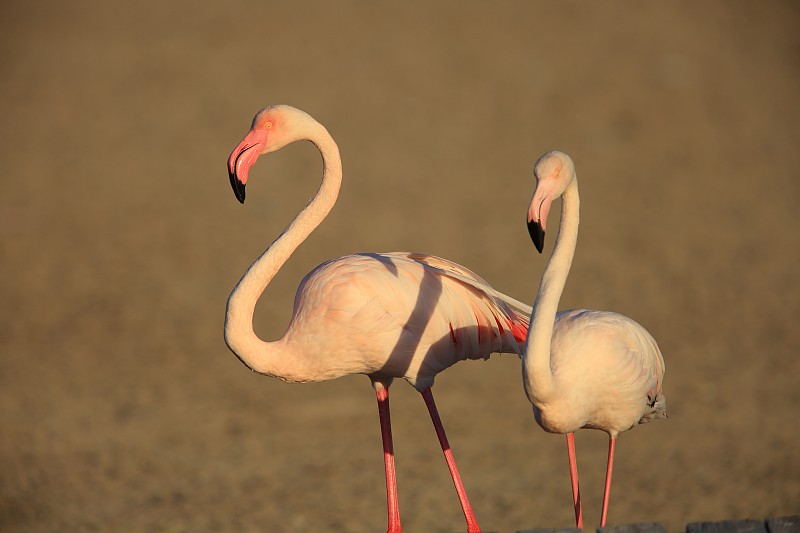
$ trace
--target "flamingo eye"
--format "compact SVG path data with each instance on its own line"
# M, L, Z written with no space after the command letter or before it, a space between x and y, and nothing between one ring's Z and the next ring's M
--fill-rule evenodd
M266 122L264 127L267 129L271 129L273 124L271 123L273 122Z

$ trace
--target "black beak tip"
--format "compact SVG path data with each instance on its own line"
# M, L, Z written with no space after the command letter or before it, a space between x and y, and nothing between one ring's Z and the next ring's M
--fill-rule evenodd
M235 173L229 171L229 177L232 188L238 201L243 204L245 201L246 194L245 191L245 184L241 182L235 174Z
M545 233L539 221L528 221L527 225L530 237L538 252L542 254L544 243L544 239Z

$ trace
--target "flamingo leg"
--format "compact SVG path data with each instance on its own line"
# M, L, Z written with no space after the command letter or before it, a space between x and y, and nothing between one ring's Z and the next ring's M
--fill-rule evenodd
M606 524L607 514L610 492L614 456L614 452L616 440L616 436L610 436L609 444L608 459L605 483L600 527L604 527Z
M376 384L376 392L380 422L383 445L386 483L388 515L388 520L387 533L401 533L402 529L400 519L395 466L391 426L388 391L386 387Z
M458 495L467 524L467 529L468 533L480 533L480 527L475 517L467 496L448 441L430 388L425 388L421 393L427 406L449 470Z
M583 528L583 523L582 508L579 487L577 467L574 439L574 433L571 432L566 435L567 440L570 474L572 488L573 502L577 528Z

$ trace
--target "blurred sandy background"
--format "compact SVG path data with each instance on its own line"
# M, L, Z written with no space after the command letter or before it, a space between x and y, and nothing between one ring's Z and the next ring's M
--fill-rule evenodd
M536 254L525 231L524 214L533 186L531 167L538 154L555 146L573 155L581 178L582 222L577 255L561 306L612 309L632 316L655 334L665 355L670 419L625 432L619 442L609 523L659 521L675 532L691 521L797 514L800 510L800 326L798 203L800 198L800 10L794 2L386 2L123 2L5 2L0 9L0 238L0 531L190 531L373 532L385 530L385 496L377 412L368 379L358 375L323 384L289 385L248 372L222 343L225 298L244 270L317 190L320 158L311 145L301 143L260 161L251 175L246 206L238 205L229 186L224 163L259 108L275 102L304 108L329 128L342 149L346 180L333 213L292 258L261 299L255 327L264 339L282 335L300 277L322 260L359 251L413 250L441 255L473 269L506 293L531 302L547 257ZM487 362L463 362L439 377L435 391L462 475L482 528L504 533L532 527L567 527L572 521L564 439L539 430L523 392L517 358L506 355ZM463 518L423 402L405 382L394 384L392 402L402 518L408 533L462 530ZM586 431L576 436L587 526L598 522L607 435Z

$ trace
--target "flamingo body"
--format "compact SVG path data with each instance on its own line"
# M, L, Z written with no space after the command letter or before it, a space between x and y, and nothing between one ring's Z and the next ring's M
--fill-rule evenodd
M351 374L367 374L380 382L402 377L420 391L432 386L436 375L457 362L468 359L487 359L492 353L503 352L520 354L528 319L526 308L500 296L481 278L460 265L435 256L403 252L354 254L320 264L303 279L297 291L291 323L282 341L298 355L292 365L284 364L280 378L291 382L306 382L327 380Z
M650 334L632 319L614 312L583 309L558 312L553 330L550 365L556 386L561 393L549 401L533 404L533 410L537 421L542 428L552 433L568 433L581 428L598 429L614 435L656 418L662 418L666 407L661 388L665 367L658 346Z

